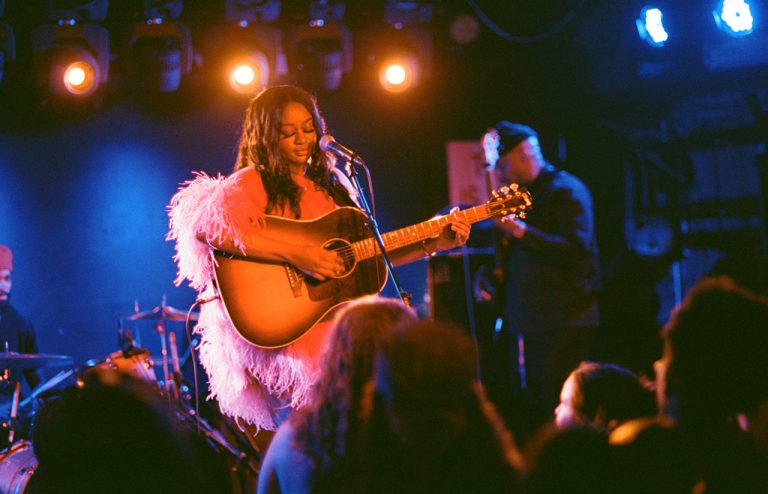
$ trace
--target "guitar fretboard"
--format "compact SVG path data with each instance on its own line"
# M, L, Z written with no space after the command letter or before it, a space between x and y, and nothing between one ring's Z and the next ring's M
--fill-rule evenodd
M444 228L448 226L454 219L460 219L471 224L490 218L493 214L488 204L484 204L435 218L421 223L382 234L382 240L387 251L393 250L410 245L438 236ZM357 260L364 260L375 256L380 251L374 237L352 243L352 249Z

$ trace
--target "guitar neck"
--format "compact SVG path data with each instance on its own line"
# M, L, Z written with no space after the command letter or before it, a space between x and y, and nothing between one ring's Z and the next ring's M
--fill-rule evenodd
M480 205L435 218L407 227L382 234L382 238L386 250L390 251L411 245L438 236L444 228L448 226L454 220L459 219L471 224L490 218L493 214L487 205ZM374 237L352 243L352 247L355 255L358 260L368 259L378 254L379 249Z

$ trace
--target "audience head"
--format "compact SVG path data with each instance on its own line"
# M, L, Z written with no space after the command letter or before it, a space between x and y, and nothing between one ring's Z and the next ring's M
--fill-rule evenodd
M39 465L37 482L43 492L99 492L106 489L112 492L135 492L137 488L143 492L228 492L227 487L231 485L223 462L213 454L213 450L188 428L184 428L166 401L143 381L112 372L95 372L90 374L83 387L71 387L43 406L38 413L33 434L33 446Z
M663 332L665 345L663 358L657 364L657 397L661 411L680 424L708 426L713 422L720 422L734 414L753 411L759 404L768 400L768 304L766 300L739 286L729 277L703 278L690 290L680 305L674 311Z
M414 310L408 307L399 299L370 296L353 301L341 310L334 319L334 329L331 336L328 350L324 355L321 365L322 371L319 388L321 396L327 396L327 386L349 390L352 400L351 405L357 409L364 385L372 378L376 351L383 337L392 331L396 325L417 322L417 316Z
M359 463L366 474L358 487L375 484L381 492L404 491L417 492L429 489L438 492L499 492L511 485L518 456L510 435L492 405L488 402L476 377L476 348L466 332L451 325L432 321L421 321L400 326L384 337L375 362L374 380L368 383L362 414L366 428Z
M526 449L526 466L523 479L523 491L527 494L593 494L623 492L617 489L617 478L614 474L612 459L606 435L591 427L576 425L563 429L559 429L550 424L539 430L530 441Z
M374 295L356 300L348 304L336 314L328 348L321 359L319 377L313 391L313 399L307 407L293 415L291 420L296 429L297 447L312 457L321 471L332 469L339 456L344 456L349 436L356 433L359 413L365 385L372 377L376 352L383 337L397 325L417 321L417 316L414 310L406 306L401 300Z
M623 480L621 492L628 494L669 494L692 493L697 479L692 459L685 446L683 438L679 430L666 420L657 418L640 418L625 422L612 431L609 437L609 443L613 451L618 476Z
M560 429L576 425L589 425L605 431L609 431L624 421L634 418L655 416L656 412L653 392L632 372L622 367L608 363L582 362L569 376L563 384L559 404L555 411L555 423Z
M376 390L386 408L392 431L405 442L436 429L448 435L462 426L462 413L468 399L473 396L476 382L476 351L470 338L462 330L440 323L424 321L416 324L399 328L384 339L376 362L375 385Z

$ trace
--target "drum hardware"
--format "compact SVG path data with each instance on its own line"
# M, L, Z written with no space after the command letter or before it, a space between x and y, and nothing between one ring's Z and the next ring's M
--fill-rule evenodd
M0 380L5 386L12 387L13 391L10 412L3 424L3 426L8 428L8 444L13 444L16 433L18 413L19 407L27 404L30 400L26 399L20 403L20 381L11 379L11 371L18 371L48 367L67 365L71 365L72 361L71 357L62 355L44 354L25 354L9 351L6 342L6 350L0 353L0 368L4 369Z
M138 311L124 319L128 321L147 320L174 321L179 322L183 322L187 320L187 313L183 311L174 308L165 304L165 297L164 295L161 305L147 311L139 312ZM197 321L198 315L192 312L189 316L189 320L193 321Z
M19 405L22 409L28 405L41 394L53 388L60 383L74 374L74 370L70 369L65 371L61 371L48 380L40 384L34 389L30 393L25 399L21 401Z
M26 488L31 478L39 466L30 441L18 441L14 444L10 445L7 449L0 453L0 492L18 494L23 492Z
M181 376L180 367L176 350L176 336L174 332L166 330L165 321L171 321L176 322L197 321L198 315L192 312L188 313L174 308L166 304L166 298L164 294L160 305L148 311L138 311L138 303L134 303L135 313L123 319L127 321L140 321L145 320L156 321L154 328L160 339L161 347L160 359L162 364L163 380L160 384L165 395L171 400L172 395L175 400L179 401L179 390L181 386ZM169 368L169 345L171 349L171 356L173 360L173 375ZM119 331L124 335L121 321Z
M51 367L71 365L73 361L72 357L63 355L45 354L26 354L10 351L0 352L0 367L7 371L33 369L45 367Z
M139 348L133 348L127 351L123 350L118 350L100 359L92 359L87 361L83 367L78 371L77 380L77 385L81 387L85 385L86 379L90 373L100 371L106 371L131 375L133 377L151 384L157 387L157 379L153 368L153 364L148 350Z
M178 355L176 340L176 336L174 332L170 332L168 336L170 349L171 349L172 373L172 378L174 398L177 401L181 398L179 393L182 389L183 384Z
M234 460L236 467L244 466L254 474L258 475L260 469L249 460L249 455L245 452L232 445L218 430L214 428L203 418L195 414L195 410L183 407L177 411L176 415L182 423L187 423L193 426L196 430L214 450L230 455Z
M170 384L168 362L167 340L166 335L165 328L162 322L158 322L155 326L155 330L160 337L161 345L161 354L163 374L163 387L166 395L170 400Z
M4 464L20 442L24 444L31 427L34 410L27 408L39 394L51 388L72 374L72 370L60 372L55 378L40 384L30 394L27 398L21 401L21 381L12 377L15 372L33 369L71 364L72 358L68 356L47 354L23 354L16 352L8 351L6 346L6 351L0 353L0 365L2 372L0 379L6 391L12 389L10 402L5 402L0 405L2 436L2 444L5 449L0 454L0 492L21 492L21 490L8 490L4 488L8 473ZM22 490L34 470L35 464L27 476L25 471L9 472L16 476L21 475Z
M21 383L20 381L16 381L11 408L11 412L9 420L8 444L13 444L15 434L16 420L18 412L20 392Z

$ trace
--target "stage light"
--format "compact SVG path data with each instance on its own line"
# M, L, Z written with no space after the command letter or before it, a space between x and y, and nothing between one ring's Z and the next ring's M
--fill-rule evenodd
M646 6L641 11L640 15L636 21L637 30L640 38L647 42L651 47L661 47L665 44L669 37L664 25L663 18L663 12L659 8L651 6Z
M309 23L295 28L289 38L289 60L292 68L296 73L300 84L330 91L338 89L345 74L351 72L353 57L351 31L341 23L345 9L344 3L320 1L310 3Z
M67 66L64 72L64 85L68 92L74 95L87 95L94 91L96 87L96 69L94 64L84 61L77 61Z
M260 77L259 73L260 71L248 62L245 62L240 64L235 65L231 72L231 82L239 86L247 86L251 84Z
M282 47L283 41L281 30L269 24L278 19L280 11L280 2L274 0L265 2L260 0L227 0L225 14L226 24L215 26L207 30L203 45L203 59L207 71L215 75L209 79L219 87L225 84L234 92L245 95L253 95L265 87L278 81L280 77L287 73L287 61Z
M108 0L79 1L75 0L46 1L46 13L48 20L54 23L41 25L32 31L32 51L38 85L46 90L48 94L56 98L88 98L107 82L109 73L110 55L109 33L106 28L96 23L106 18L108 7Z
M372 53L369 58L373 64L379 83L384 90L391 93L402 93L419 86L430 70L432 45L432 35L428 27L434 15L434 6L429 2L407 2L387 0L384 13L387 27L377 33L372 45Z
M740 37L746 36L752 33L754 20L752 14L749 2L742 0L719 0L717 8L713 10L713 15L716 23L719 28L731 36Z
M381 31L375 41L371 58L374 62L373 67L380 86L387 92L398 94L419 87L428 74L430 68L432 36L428 30L418 27L404 27L399 29L391 28Z
M406 69L404 65L399 63L393 63L385 68L384 74L384 78L387 83L397 86L397 85L401 85L406 81L407 75Z
M257 52L246 59L242 59L233 63L229 71L229 85L237 93L250 95L254 94L267 85L270 79L270 70L267 58L263 53Z
M381 65L379 77L379 81L382 87L387 91L393 93L400 93L418 85L421 77L421 67L419 61L413 56L404 55L396 60L393 59L387 60Z
M137 86L142 89L153 92L170 93L178 90L184 75L191 71L193 55L191 31L185 24L176 20L181 16L183 4L182 0L143 0L142 21L135 24L129 40L132 74Z
M56 25L43 25L35 29L32 34L34 55L38 84L54 97L75 97L86 98L92 95L108 80L109 64L109 33L104 27L94 24L77 24L74 20Z

